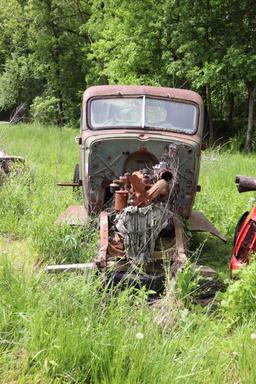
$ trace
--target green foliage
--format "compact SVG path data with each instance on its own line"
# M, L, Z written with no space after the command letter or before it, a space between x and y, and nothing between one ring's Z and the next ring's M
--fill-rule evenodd
M90 223L87 229L54 224L60 214L68 205L80 203L79 196L72 195L71 190L64 190L56 186L57 181L72 179L73 168L77 161L74 140L77 131L64 128L59 133L54 126L50 127L35 125L28 126L20 125L12 130L8 126L8 134L12 133L13 137L9 144L5 144L5 128L0 133L1 141L8 152L14 152L25 157L29 152L29 160L26 158L26 167L19 177L13 175L7 178L5 184L1 187L0 212L0 232L6 236L11 235L18 238L30 238L39 254L41 261L46 260L57 263L85 261L93 258L98 239L96 224ZM90 238L91 246L85 247Z
M56 97L52 96L40 97L38 96L34 98L34 99L30 109L31 115L34 121L43 124L47 125L51 124L53 125L58 123L59 114L58 109L58 104L59 100Z
M44 87L39 95L44 98L45 94L58 99L58 123L62 125L66 122L72 119L76 119L79 114L80 108L80 97L86 85L84 80L86 68L86 62L84 55L88 38L86 33L82 32L80 29L87 20L90 12L88 2L82 0L69 2L52 0L50 2L46 1L31 0L27 2L25 10L31 21L28 31L28 46L31 52L30 56L35 66L35 70L39 79L43 79Z
M250 317L255 318L256 313L255 312L256 285L255 279L256 269L256 261L252 260L249 266L240 271L239 275L239 279L231 283L227 291L223 296L222 305L223 308L226 312L228 317L232 320L236 320L241 319L247 322Z
M0 109L8 109L12 108L20 103L25 102L30 106L35 96L40 98L48 110L50 109L48 97L58 99L57 115L59 124L63 125L66 121L76 120L80 110L80 98L85 86L86 61L84 57L86 50L87 34L82 31L82 27L89 17L90 11L88 3L84 1L75 1L67 3L59 0L44 1L30 0L22 2L14 1L8 2L1 0L0 5L1 10L0 15L1 27L3 31L0 41L0 50L3 54L3 61L0 60ZM39 98L32 103L39 109ZM38 113L35 118L38 119Z
M191 263L189 263L185 266L184 270L178 272L177 274L176 285L175 290L178 298L182 300L186 305L190 305L192 301L192 296L195 292L198 287L198 275L195 270L195 266Z
M31 179L29 174L23 170L22 174L18 176L14 173L5 179L4 185L1 186L1 201L0 214L1 218L0 229L1 233L7 233L11 231L18 236L20 232L20 222L24 216L24 215L28 216L31 212L30 205L30 197L33 192L32 190Z
M8 111L25 102L28 106L27 111L28 115L31 104L36 118L42 121L44 105L48 111L44 124L48 124L48 116L54 114L54 119L59 125L70 124L78 125L81 95L88 85L113 83L158 85L193 89L198 91L203 96L206 107L207 139L212 146L219 137L215 121L227 122L231 130L223 135L227 140L243 128L243 136L247 130L245 145L248 150L252 149L253 133L253 103L256 86L256 65L254 48L255 32L255 2L244 0L235 4L231 1L207 1L195 0L188 5L187 0L148 0L144 1L112 0L72 1L68 3L63 0L34 0L16 1L0 0L0 110ZM248 128L243 124L248 113Z
M13 108L21 103L21 102L30 103L37 90L37 87L35 83L35 78L32 64L26 56L18 56L17 54L13 54L6 62L4 67L4 71L0 77L0 110L4 110L6 109Z
M89 31L94 39L91 45L89 57L91 61L91 68L88 77L88 81L98 83L103 82L133 84L146 84L159 85L167 80L162 73L161 44L162 32L161 19L162 7L163 1L149 0L143 2L139 1L135 1L131 2L127 0L118 3L114 0L107 2L101 2L97 1L93 2L92 11L92 15L88 23Z

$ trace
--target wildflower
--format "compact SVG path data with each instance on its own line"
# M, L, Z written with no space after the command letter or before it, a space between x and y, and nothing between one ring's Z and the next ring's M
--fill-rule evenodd
M138 340L142 340L144 338L144 334L140 332L139 331L136 335L136 337Z
M251 336L251 338L252 340L256 340L256 333L252 333Z

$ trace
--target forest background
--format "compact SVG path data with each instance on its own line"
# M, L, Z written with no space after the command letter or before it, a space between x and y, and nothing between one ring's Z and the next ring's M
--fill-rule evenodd
M240 143L247 152L254 148L254 101L256 89L256 2L251 0L72 0L68 2L61 0L0 0L0 120L8 119L13 112L20 110L20 116L48 124L70 125L74 126L79 124L81 95L87 86L98 84L142 84L194 89L202 95L205 103L205 117L206 121L205 140L211 145L221 138L223 141L235 136L240 138Z

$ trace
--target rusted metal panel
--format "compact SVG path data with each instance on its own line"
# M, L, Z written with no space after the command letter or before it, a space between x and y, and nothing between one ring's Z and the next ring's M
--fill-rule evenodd
M103 96L110 95L108 96L141 95L146 95L167 98L171 98L190 101L194 102L198 104L202 103L202 99L199 94L193 91L189 90L172 88L162 87L144 86L122 85L103 85L99 86L94 86L87 89L84 93L83 98L83 102L86 103L88 99L99 96Z
M57 224L64 223L70 225L76 225L85 226L87 222L88 216L87 212L84 206L82 205L72 205L67 208L59 217L56 221Z
M189 90L159 87L141 86L108 86L89 87L84 93L83 100L83 116L80 145L81 149L80 168L82 185L86 198L85 205L89 212L99 212L103 209L106 191L112 179L117 178L128 170L132 172L146 167L150 167L159 162L169 145L173 144L179 146L178 155L180 181L178 213L185 218L190 216L195 197L199 173L201 141L203 122L203 104L200 95ZM148 128L110 128L89 130L87 125L89 114L89 102L91 98L118 97L132 96L149 96L169 100L177 100L196 104L198 108L198 126L196 132L192 133L170 131L159 128L154 129Z
M189 223L191 231L195 231L208 232L213 235L217 237L226 243L226 239L213 225L206 217L202 212L198 211L192 211L192 213L189 219Z
M84 191L88 196L88 211L100 212L103 209L105 192L113 179L127 172L150 167L158 162L167 151L171 143L177 147L177 164L179 181L178 200L178 205L177 209L179 214L184 217L189 217L195 197L199 173L200 149L200 145L190 141L189 145L185 140L169 140L167 138L159 140L153 137L146 143L142 143L136 136L128 137L124 134L122 138L110 134L107 136L101 136L100 139L94 136L93 141L89 141L84 160L88 168L83 167L81 171ZM152 161L153 155L156 160ZM135 159L134 153L137 154Z
M25 159L23 157L19 156L14 156L5 154L3 151L0 151L0 185L2 185L8 176L14 171L16 175L19 175L23 168L25 163Z
M102 268L106 267L107 260L106 259L107 252L108 246L108 214L106 211L102 211L100 215L100 244L99 253L97 258L95 262L98 268Z
M173 221L175 232L175 238L177 254L172 267L172 273L175 275L177 271L181 271L185 266L187 262L186 250L185 239L185 235L184 228L183 224L178 216L173 217Z

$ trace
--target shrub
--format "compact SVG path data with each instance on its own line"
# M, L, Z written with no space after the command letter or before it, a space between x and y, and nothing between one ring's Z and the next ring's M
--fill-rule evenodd
M228 289L223 296L222 305L223 309L227 312L229 317L233 320L241 319L246 318L250 317L256 314L255 308L256 290L256 282L255 278L256 274L256 260L253 260L250 265L249 265L241 271L239 280L237 280L230 284Z
M39 96L35 97L31 106L30 112L33 119L35 121L45 125L52 124L56 124L58 123L59 113L57 105L58 105L58 98L57 98L53 96L46 96L42 97Z

